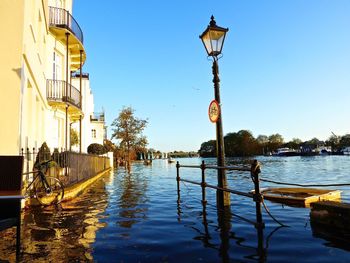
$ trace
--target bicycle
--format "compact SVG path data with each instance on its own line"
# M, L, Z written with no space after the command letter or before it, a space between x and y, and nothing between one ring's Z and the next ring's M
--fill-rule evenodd
M45 174L50 166L50 163L54 161L51 160L40 163L37 171L31 173L35 174L33 179L26 188L24 196L26 197L32 197L36 198L38 202L42 205L47 206L54 204L59 204L63 200L64 194L64 188L62 182L58 179L54 177L50 176L46 176Z

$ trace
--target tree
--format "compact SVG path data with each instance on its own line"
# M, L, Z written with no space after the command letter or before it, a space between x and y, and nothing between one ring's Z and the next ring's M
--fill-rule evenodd
M147 148L146 148L148 144L147 138L145 136L141 136L136 140L134 149L137 154L140 153L145 154L147 152ZM149 149L150 153L151 152L155 151L153 149Z
M270 135L268 139L269 139L269 144L268 142L269 148L272 151L278 150L276 149L278 148L282 145L283 145L284 141L283 137L280 134L276 133L278 134L274 134Z
M224 140L225 142L225 152L227 156L249 156L256 155L258 151L258 145L255 138L253 136L251 132L247 130L241 130L236 133L230 133L226 135Z
M134 116L134 110L130 107L124 107L117 118L112 122L112 127L114 127L113 133L110 139L115 139L120 140L120 147L126 150L126 159L129 165L130 163L131 152L133 149L134 153L140 146L144 148L147 144L147 138L141 135L146 126L148 122L147 120L139 119Z
M77 131L73 128L71 128L70 131L70 144L71 146L78 145L79 143L79 136Z
M265 154L269 151L268 147L266 146L268 146L268 142L269 142L268 136L264 135L259 135L256 139L257 144L258 142L259 151L260 153Z
M285 146L290 148L293 149L299 149L303 142L301 140L297 138L293 138L292 141L291 141L287 143L286 144Z
M346 134L346 135L341 136L339 143L340 148L344 148L350 146L350 134Z
M216 157L216 140L212 140L202 143L200 148L199 153L201 157Z
M320 141L320 140L316 138L312 138L312 139L306 142L306 144L310 146L314 149L319 147L320 145L324 144L324 143Z
M113 152L115 151L117 147L114 144L114 143L107 139L105 139L104 142L103 147L104 145L105 150L108 152Z
M40 163L42 162L51 160L51 156L50 149L47 145L46 142L44 142L39 149L39 151L38 151L34 165L35 170L40 168Z
M333 152L334 151L339 150L340 139L341 137L334 134L330 136L326 142L325 141L326 146L331 146Z

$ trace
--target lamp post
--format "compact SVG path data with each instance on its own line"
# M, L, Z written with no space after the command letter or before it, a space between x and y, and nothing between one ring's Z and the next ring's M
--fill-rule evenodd
M222 115L220 97L220 84L218 65L218 60L221 53L225 38L228 28L223 28L216 25L216 22L213 16L211 16L211 20L209 25L206 29L200 36L206 50L207 54L213 58L213 64L212 68L213 76L214 89L215 99L218 103L219 111L219 115L216 122L216 135L217 157L217 165L221 167L225 166L225 159L224 144L222 122ZM230 205L230 193L219 190L217 192L217 202L218 206L222 207ZM218 187L223 188L227 188L227 183L225 169L218 169Z

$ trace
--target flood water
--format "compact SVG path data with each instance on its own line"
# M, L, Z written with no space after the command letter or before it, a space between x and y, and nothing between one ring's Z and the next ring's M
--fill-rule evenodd
M123 168L117 169L96 182L75 200L63 203L60 207L30 209L22 213L22 251L20 262L350 262L350 240L337 240L338 235L326 234L310 224L310 209L287 206L265 200L266 205L273 216L288 227L281 227L263 209L263 219L266 225L262 235L258 235L257 229L248 221L255 221L255 203L248 198L231 194L231 208L225 211L215 208L216 192L212 188L206 191L208 203L204 208L201 202L201 186L180 182L180 201L178 201L176 182L176 168L174 163L169 164L166 160L154 160L152 165L146 166L141 163L135 163L129 173ZM350 183L350 156L318 156L316 157L257 157L262 165L262 178L271 180L307 184L321 184ZM0 262L15 261L15 228L0 232ZM228 177L229 187L239 191L248 192L254 188L249 173L239 172L229 172ZM201 169L181 168L179 173L182 178L201 182ZM330 188L343 190L342 200L350 203L350 186L332 187ZM217 185L216 171L206 170L208 184ZM197 165L201 164L201 158L177 159L183 165L188 164ZM249 164L249 159L230 159L230 164ZM261 187L277 186L271 183L262 182ZM215 163L215 159L206 159L205 163Z

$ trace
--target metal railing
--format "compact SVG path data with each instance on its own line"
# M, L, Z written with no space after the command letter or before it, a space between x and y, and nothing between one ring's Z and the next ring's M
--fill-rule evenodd
M95 112L91 115L90 116L90 121L99 121L104 122L105 120L105 116L104 112L100 113L95 113Z
M72 15L66 10L61 8L53 7L49 7L49 25L54 27L65 28L67 29L77 37L82 44L83 44L83 33L79 25Z
M76 183L89 179L110 168L110 162L108 157L104 156L77 153L58 149L51 153L50 151L44 152L36 148L30 149L23 149L22 147L20 155L24 156L24 173L26 181L29 182L34 178L30 175L33 173L35 163L45 161L50 159L56 162L55 169L48 171L49 175L60 179L63 183L65 187L67 187Z
M104 171L110 168L109 158L104 156L77 153L73 152L65 152L66 165L68 169L67 173L68 177L67 176L65 184L71 185L85 180L91 178Z
M69 103L81 109L81 94L79 90L72 85L62 80L52 80L48 79L47 82L47 100L50 101L60 101Z
M180 181L189 183L201 186L202 190L202 203L205 204L207 203L206 196L206 188L211 188L220 191L228 192L234 194L247 197L253 199L256 205L256 222L253 224L258 228L264 228L264 223L262 219L262 215L261 206L263 200L260 189L259 181L260 165L258 161L254 160L250 168L249 167L229 166L223 166L205 165L204 160L200 166L192 165L180 165L178 161L176 165L177 170L177 174L176 178L177 182L177 186L178 202L180 199ZM205 171L207 169L212 169L217 170L221 169L226 170L230 170L246 172L250 172L251 178L254 184L254 193L248 193L236 190L225 188L220 187L213 185L211 185L206 182ZM180 168L201 168L201 182L180 178ZM222 204L217 204L218 206L222 206ZM251 222L253 221L247 220Z

